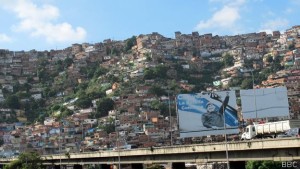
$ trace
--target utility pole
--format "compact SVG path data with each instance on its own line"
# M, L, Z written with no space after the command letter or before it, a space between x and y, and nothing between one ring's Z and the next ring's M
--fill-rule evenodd
M226 159L227 169L230 169L229 160L228 148L227 135L227 133L226 120L225 115L226 117L225 106L223 106L223 112L224 126L225 136L225 140L226 154ZM227 95L229 94L228 92Z
M121 169L121 166L120 161L121 163L120 156L120 148L119 144L120 140L119 139L119 131L117 131L117 142L118 156L118 169Z
M173 143L173 139L172 136L173 138L172 131L172 118L171 113L170 102L170 98L169 89L168 92L168 102L169 112L169 116L170 130L170 144L172 147Z
M259 121L258 120L257 108L256 97L256 89L254 85L254 77L253 70L251 70L252 79L252 83L253 89L254 99L255 113L255 122Z
M119 144L120 144L119 134L119 130L116 125L116 122L115 124L115 128L117 136L117 142L118 156L118 169L121 169L121 166L120 161L121 163L120 154L120 148ZM116 113L116 119L117 121L118 114L117 110Z
M62 169L61 162L61 130L62 132L61 128L61 124L59 124L59 143L58 141L59 146L59 150L60 162L60 169Z
M83 124L83 120L79 121L81 122L80 125L81 125L82 137L82 141L80 142L84 143L84 137ZM85 147L83 147L85 146L81 144L82 148L82 152L84 152Z

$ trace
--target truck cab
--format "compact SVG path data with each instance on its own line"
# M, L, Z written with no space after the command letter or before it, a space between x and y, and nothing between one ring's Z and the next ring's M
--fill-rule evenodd
M242 140L249 140L255 137L256 135L256 129L254 125L249 125L248 127L247 125L245 132L242 134L241 139Z

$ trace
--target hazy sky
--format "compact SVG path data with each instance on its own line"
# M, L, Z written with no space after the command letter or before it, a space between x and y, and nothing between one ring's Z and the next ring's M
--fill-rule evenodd
M174 38L174 32L179 31L187 35L197 30L200 34L209 33L213 33L213 35L230 35L254 32L265 31L269 32L275 30L283 31L292 26L300 24L300 0L0 0L0 49L8 49L14 51L23 50L27 51L32 49L41 50L62 49L70 46L74 43L81 43L85 42L92 43L101 42L105 39L124 40L134 35L145 34L157 32L167 37Z

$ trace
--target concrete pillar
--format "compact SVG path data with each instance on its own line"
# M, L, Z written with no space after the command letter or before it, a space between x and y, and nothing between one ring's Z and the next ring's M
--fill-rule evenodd
M172 169L172 163L167 163L167 166L166 164L165 169Z
M100 167L102 169L111 169L111 165L103 164L101 164Z
M245 169L246 163L245 161L232 161L228 163L230 164L230 169Z
M81 165L75 164L73 168L76 169L83 169L83 166Z
M60 165L56 165L55 164L54 169L60 169Z
M48 165L47 164L46 169L54 169L54 166L52 165ZM3 168L5 167L2 167L0 164L0 168L2 169Z
M68 167L65 165L55 165L48 167L51 169L68 169L71 167L66 168ZM78 169L83 169L81 168L75 168ZM75 169L74 166L73 168ZM69 164L68 166L70 166Z
M180 162L176 163L172 163L172 169L185 169L185 163L183 162Z
M137 164L131 164L131 168L134 169L146 169L146 165L144 164L139 164L141 163Z

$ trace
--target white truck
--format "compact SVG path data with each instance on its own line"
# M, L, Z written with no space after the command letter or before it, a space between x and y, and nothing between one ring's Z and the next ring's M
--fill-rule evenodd
M248 125L246 128L245 132L242 134L241 139L242 140L248 140L256 138L262 138L269 137L274 138L279 134L285 133L287 131L293 128L300 128L300 120L284 120L286 121L269 122L261 124Z

